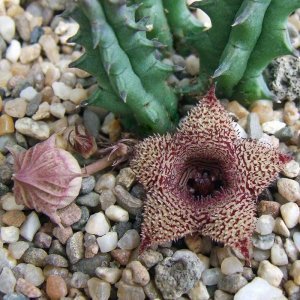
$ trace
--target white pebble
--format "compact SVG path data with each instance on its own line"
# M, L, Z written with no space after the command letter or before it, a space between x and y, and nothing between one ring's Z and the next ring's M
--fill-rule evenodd
M13 63L17 62L20 56L21 52L21 45L19 41L17 40L12 40L9 47L7 48L6 53L6 59Z
M118 240L118 236L116 232L108 232L108 233L102 236L97 238L97 241L100 248L100 251L103 253L107 253L113 250L117 247Z
M239 259L235 257L228 257L224 259L221 264L221 270L223 274L228 275L234 274L236 273L243 272L243 266Z
M284 165L284 167L282 171L285 176L290 178L294 178L294 177L298 176L300 169L299 163L297 161L293 160L290 161Z
M76 88L71 90L69 96L69 100L73 102L73 103L77 105L81 103L82 101L87 99L88 95L86 90L80 88Z
M1 236L1 240L5 243L10 243L17 242L19 238L19 234L20 234L19 228L18 228L14 226L10 226L4 227L3 225L0 230Z
M24 118L18 119L15 123L15 127L17 131L27 136L29 136L35 138L39 140L44 140L50 137L50 129L48 124L42 121L35 121L30 118L26 117Z
M262 124L262 128L265 133L270 134L274 134L278 131L286 126L286 124L285 123L280 121L275 120L273 121L269 121Z
M298 182L294 180L286 178L280 178L277 182L278 191L280 195L287 199L288 201L293 202L300 200L300 187Z
M189 299L194 300L207 300L211 299L206 287L203 283L202 281L198 281L194 286L188 293Z
M56 96L63 100L70 100L70 95L72 90L69 86L62 82L53 82L52 86L55 97Z
M9 248L8 246L9 251L13 257L13 258L18 259L20 259L25 252L29 247L29 243L28 243L24 241L17 241L17 242L9 244Z
M285 237L289 237L290 236L290 232L285 223L279 216L277 219L276 217L275 224L273 231L273 232L283 236Z
M243 287L235 294L234 299L235 300L252 300L273 299L284 300L284 298L279 298L283 296L283 294L282 290L269 284L267 281L259 277L255 277L251 282L247 284Z
M6 102L5 105L4 110L6 114L12 117L17 118L22 118L24 117L26 113L27 103L23 98L16 98Z
M95 271L96 275L101 279L111 284L114 284L120 279L122 272L123 271L117 268L101 267L97 267Z
M7 211L16 210L22 210L24 209L24 205L20 205L15 202L15 198L13 194L12 193L8 193L1 197L2 208Z
M292 228L296 226L298 224L299 218L300 213L299 208L297 204L292 202L290 202L281 206L280 209L281 215L285 223L288 228Z
M24 275L24 279L27 281L31 283L35 286L39 286L44 282L45 278L42 269L31 264L27 264L25 270Z
M91 215L85 227L86 232L92 234L99 235L97 236L102 236L109 232L110 226L110 225L105 216L102 212L101 212Z
M140 243L140 237L138 233L135 229L131 229L127 231L118 242L118 247L124 250L131 250L136 248Z
M10 42L13 38L15 34L15 23L13 19L11 17L7 16L0 16L0 34L6 42Z
M33 211L27 217L24 223L22 224L20 232L22 237L27 240L30 241L32 241L34 236L39 229L40 229L41 225L37 214Z
M300 252L300 232L294 232L293 236L293 240L295 244L295 245L299 252Z
M117 222L125 222L129 220L129 213L125 210L119 206L115 205L110 205L105 211L105 215L111 220Z
M280 284L283 277L283 274L281 270L276 266L275 266L268 261L269 260L265 260L261 262L260 262L258 270L258 276L264 279L270 284L276 287L278 287Z
M27 87L20 92L20 97L25 99L29 101L33 100L36 96L37 95L37 91L31 86L29 86Z
M0 275L0 292L2 292L4 294L10 294L14 292L14 290L16 283L16 279L12 271L8 267L4 267Z
M283 266L288 264L288 258L286 253L282 246L278 244L274 244L271 249L271 261L274 265L279 266Z
M61 103L52 103L50 106L50 113L54 116L60 119L64 117L66 110L63 104Z
M284 246L285 251L288 256L289 260L293 262L293 261L297 260L298 256L298 251L294 242L289 238L288 237L285 241Z
M192 54L193 55L188 56L185 61L186 61L186 70L190 75L194 76L198 74L199 74L200 64L199 58Z
M256 232L262 235L264 235L271 234L275 225L275 221L273 217L270 215L263 215L259 217L256 224Z

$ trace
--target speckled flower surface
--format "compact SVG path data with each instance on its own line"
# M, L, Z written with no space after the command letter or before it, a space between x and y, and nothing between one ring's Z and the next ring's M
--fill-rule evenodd
M216 98L213 86L208 93L190 113L174 135L156 136L148 138L136 146L134 158L130 164L147 191L147 198L144 209L144 220L142 226L142 251L150 246L177 239L191 233L198 232L215 240L239 250L248 261L251 235L255 228L257 196L273 181L289 158L270 145L254 140L241 138L235 128L235 124L230 118L225 110Z

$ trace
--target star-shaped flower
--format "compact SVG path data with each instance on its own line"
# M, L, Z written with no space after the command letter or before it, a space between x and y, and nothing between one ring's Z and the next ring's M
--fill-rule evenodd
M275 179L284 165L290 158L270 145L254 140L241 138L238 133L233 122L215 96L214 86L208 93L190 113L174 135L156 136L148 138L135 147L135 155L132 161L131 165L139 180L147 190L147 198L144 208L142 231L141 251L151 246L180 238L188 234L198 232L215 240L238 250L249 260L249 249L251 236L254 230L256 220L255 216L257 196Z

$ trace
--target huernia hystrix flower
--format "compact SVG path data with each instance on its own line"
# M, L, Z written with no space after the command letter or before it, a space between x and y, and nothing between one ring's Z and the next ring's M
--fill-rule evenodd
M193 108L174 135L156 136L148 138L135 147L135 155L132 161L131 165L139 180L147 190L147 197L143 215L141 251L151 246L180 238L188 234L198 232L215 240L238 250L249 260L249 249L251 236L255 227L256 201L259 194L274 180L284 165L290 158L270 145L254 140L241 138L235 124L215 96L214 86L208 93L194 109Z

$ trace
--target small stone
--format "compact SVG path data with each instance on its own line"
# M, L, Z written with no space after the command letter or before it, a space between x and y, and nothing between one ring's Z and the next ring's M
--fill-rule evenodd
M74 272L72 276L72 278L70 284L73 287L78 288L78 289L87 287L87 281L89 280L90 276L81 272Z
M119 206L120 206L130 213L130 214L137 215L141 210L143 203L141 200L133 196L124 188L120 185L118 185L114 188L114 192L117 197L117 202Z
M288 296L293 296L291 295L296 294L300 292L300 287L293 282L295 281L289 280L288 281L284 283L284 288Z
M275 224L273 231L273 232L283 236L285 237L289 237L290 235L289 229L287 227L284 221L279 217L277 219L276 217Z
M26 218L25 214L21 211L15 210L11 210L13 211L9 211L2 215L2 219L1 219L3 223L9 226L12 226L19 227L22 225Z
M205 285L204 285L202 281L198 281L195 285L188 293L189 298L192 300L206 300L210 299L210 296Z
M160 252L150 249L148 249L144 251L139 257L140 260L148 269L154 266L158 263L163 260L163 256Z
M298 255L298 251L295 244L291 239L287 238L285 241L284 246L285 251L288 256L289 260L293 262L296 260L297 260Z
M121 169L117 177L116 178L116 183L117 185L121 185L125 187L128 191L131 188L136 179L136 175L135 174L132 170L132 169L128 167L126 168Z
M63 245L61 244L59 240L53 240L51 244L51 246L48 253L51 254L56 254L61 255L65 257L66 255L65 249Z
M25 118L18 119L15 124L16 130L25 135L28 136L35 138L39 140L44 140L50 137L50 129L47 123L40 121L38 122L31 119L27 117L23 117Z
M117 283L118 293L117 291L117 296L119 300L127 300L131 299L138 300L143 300L145 299L145 295L142 287L129 285L125 283L122 281L121 281Z
M100 196L99 194L94 192L91 192L85 195L80 196L76 198L76 203L79 205L83 205L89 207L95 207L100 204Z
M221 273L221 269L219 268L211 268L209 269L205 269L202 274L201 277L201 278L203 282L206 286L210 286L217 285L217 284L219 280L222 275Z
M254 112L258 114L260 121L260 123L264 123L273 120L274 116L273 105L272 101L266 100L258 100L253 103L251 108L251 112Z
M42 269L31 264L27 264L25 270L24 275L24 279L35 286L39 286L43 283L45 279Z
M239 259L235 257L228 257L224 259L221 264L221 270L223 274L228 275L239 273L243 272L243 266Z
M131 261L127 266L126 268L130 269L132 272L132 278L134 282L135 283L139 285L144 286L148 284L150 280L150 276L146 268L138 261Z
M25 115L26 111L27 103L24 99L20 98L16 98L16 99L8 101L5 104L4 110L6 114L12 117L17 118L23 118Z
M69 277L69 273L68 269L64 268L56 267L50 265L46 265L43 269L44 276L47 278L52 275L60 276L64 278L68 278Z
M283 266L288 264L288 258L282 246L278 244L274 244L271 249L271 261L274 265L279 266Z
M0 269L1 271L3 267L9 267L10 269L14 267L17 263L15 259L11 256L7 249L3 248L0 247Z
M151 280L147 285L143 287L144 291L144 292L148 298L146 299L153 300L158 299L162 299L161 293L159 291L155 285L153 280Z
M84 195L89 193L92 192L95 186L95 180L94 176L86 176L88 177L83 177L82 182L82 184L80 192L81 195Z
M9 46L6 51L6 59L13 63L17 62L20 56L21 52L21 45L19 41L17 40L12 40Z
M28 243L24 241L17 241L17 242L9 244L9 248L8 246L9 251L14 258L16 259L20 259L25 252L29 247L29 243Z
M53 236L54 236L63 244L65 244L70 237L72 236L73 232L71 227L60 227L58 226L53 229Z
M96 275L101 279L111 284L115 284L120 278L122 273L122 270L115 268L102 267L98 267L96 270Z
M295 245L299 252L300 252L300 232L294 232L293 236L293 240L295 244Z
M12 271L8 267L4 267L0 275L0 292L2 292L4 294L9 294L14 292L14 290L16 283L16 279Z
M271 249L274 243L275 235L272 233L267 235L262 235L254 234L252 238L253 244L256 247L262 250L266 250Z
M45 264L45 260L48 254L47 253L47 252L42 249L31 247L29 248L28 248L22 257L23 261L29 264L35 265L35 266L39 267L43 267Z
M31 30L30 27L30 23L25 14L19 14L15 19L16 27L19 34L23 41L24 41L28 42L30 39Z
M83 233L79 231L74 234L73 235L73 236L68 239L66 247L66 252L69 259L72 264L74 264L84 257L83 237Z
M101 280L97 278L93 277L94 278L89 279L87 283L89 293L92 299L93 300L107 300L110 298L111 288L110 284Z
M275 225L275 221L273 217L270 215L263 215L259 217L256 224L256 232L262 235L264 235L271 234Z
M116 178L113 174L109 173L106 173L99 177L95 186L95 190L96 192L101 194L102 191L107 190L111 190L115 187L116 183Z
M37 247L41 248L46 249L50 248L52 240L52 237L49 235L43 232L37 232L34 239L34 243Z
M284 167L282 171L283 175L290 178L293 178L298 176L300 171L300 167L298 162L294 160L292 160L290 161L284 165Z
M244 286L248 283L246 279L240 274L233 274L231 275L221 276L219 280L217 285L219 289L229 293L235 294L237 292Z
M40 58L41 51L41 47L39 44L36 44L32 45L26 46L21 49L20 60L22 64L28 64L32 62L38 58L39 56Z
M100 129L100 120L98 115L93 111L89 109L85 109L83 115L83 122L85 127L89 133L90 134L95 137L97 137L99 133ZM101 175L100 179L102 177Z
M40 290L32 284L28 282L22 278L19 278L17 281L16 287L16 291L21 293L30 298L37 298L41 296L42 294Z
M281 206L280 211L283 219L285 223L288 228L292 228L296 226L298 223L299 218L300 214L299 208L297 204L292 202L290 202Z
M296 120L297 122L299 118L299 113L298 109L293 101L289 101L285 103L283 114L283 119L286 123L287 125L291 125L295 124Z
M52 103L50 106L50 113L54 116L58 118L63 118L65 114L66 110L63 104L61 103Z
M274 134L286 126L287 125L283 122L275 120L271 121L269 121L262 124L262 128L265 133L270 134Z
M282 290L269 284L267 281L259 277L256 277L253 281L247 284L238 291L234 297L234 300L251 300L272 299L281 299L283 300L285 298L279 298L284 296L283 295Z
M104 210L104 211L109 207L115 204L117 200L115 194L110 190L107 189L102 191L99 199L101 206L102 210Z
M118 247L124 250L131 250L137 248L140 243L140 237L138 233L135 229L129 229L118 242Z
M260 262L257 275L262 278L268 282L270 284L276 287L278 287L280 284L283 277L283 274L281 270L277 267L272 264L267 260L263 260L265 261Z
M45 34L44 35L43 34L39 40L39 43L44 51L48 59L54 64L58 63L60 59L59 50L59 49L54 39L51 35Z
M189 55L185 60L186 71L190 74L190 75L195 76L199 74L200 64L199 58L192 54L193 55Z
M16 204L14 195L11 193L7 193L1 197L1 200L2 208L7 211L18 210L22 210L24 209L24 205L20 205Z
M88 98L88 94L86 90L82 88L74 88L76 89L71 89L69 97L69 100L75 104L78 105L83 101L87 99Z
M25 88L20 92L20 97L23 99L25 99L30 102L34 100L37 97L38 93L32 86L29 86Z
M88 208L84 206L82 206L80 207L81 211L81 216L80 220L73 224L72 223L72 228L75 230L84 230L84 228L90 216L90 214Z
M70 98L70 94L72 89L64 83L62 82L53 82L52 85L53 90L54 94L54 95L63 100L69 100Z
M22 237L29 241L32 241L34 236L39 229L40 229L41 225L37 214L33 211L27 216L26 220L23 224L20 230L20 233Z
M289 274L293 279L296 284L299 285L300 285L300 260L295 260L297 261L294 261L290 269Z
M81 210L74 202L69 205L57 211L59 217L60 217L63 226L70 226L80 220L81 216Z
M28 104L26 110L26 116L32 117L30 116L32 116L38 111L39 107L40 103L41 105L42 98L41 94L37 94Z
M56 254L50 254L46 257L45 261L45 265L51 265L57 267L62 267L67 268L68 266L68 261L63 256Z
M15 34L15 24L14 20L10 17L9 16L1 15L0 18L0 34L7 43L11 42Z
M0 232L1 240L5 243L13 243L18 241L19 239L19 230L17 227L11 226L6 227L2 226L0 230Z
M116 205L110 205L105 211L105 215L111 220L117 222L125 222L129 220L129 215L127 211L120 207Z
M50 299L53 300L58 300L67 295L68 291L66 283L63 278L59 276L52 275L47 278L46 287L46 292Z
M0 137L4 135L6 135L10 133L13 133L15 130L14 122L12 117L6 114L4 114L0 116Z
M97 238L97 241L100 248L100 250L102 253L106 253L111 251L115 249L117 246L118 241L118 237L116 232L109 232L104 235L100 237Z
M110 226L109 222L106 220L105 215L101 212L91 215L85 227L86 232L100 236L104 235L105 234L109 232Z
M233 300L233 296L221 290L216 290L214 294L214 300Z
M130 257L131 253L129 250L117 249L113 250L111 252L112 257L121 265L123 266L127 265L128 262Z
M109 113L105 118L104 120L101 128L102 132L108 135L109 135L109 139L112 141L115 141L119 139L121 132L121 125L119 119L117 119L113 113Z
M286 199L291 202L294 202L300 200L300 187L298 182L294 180L286 178L279 178L277 182L278 192Z
M249 138L255 139L259 139L258 140L262 137L263 133L262 129L260 125L260 121L258 116L256 113L252 112L248 115L247 120L247 131Z
M32 117L33 120L36 121L37 121L49 118L50 116L50 105L46 102L42 102L39 106L37 111L36 112Z

